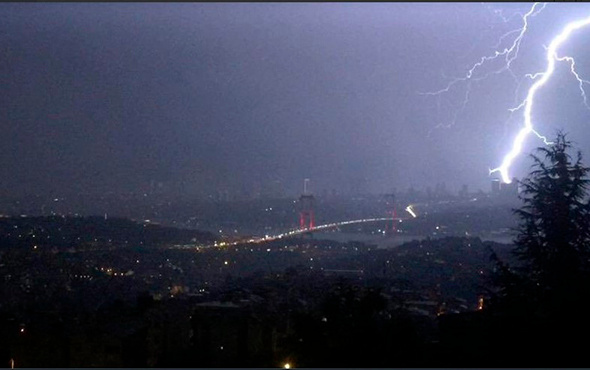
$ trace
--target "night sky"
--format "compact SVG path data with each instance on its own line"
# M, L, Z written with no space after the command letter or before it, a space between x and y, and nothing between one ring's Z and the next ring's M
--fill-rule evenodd
M590 15L590 3L549 3L543 11L529 19L529 30L511 67L515 78L508 71L472 84L468 103L460 110L467 85L458 83L447 93L436 97L419 94L444 88L455 77L461 77L483 56L492 55L503 34L523 26L521 16L531 8L528 3L34 3L4 3L0 5L0 195L124 192L155 185L172 194L197 194L221 189L233 192L249 191L279 180L290 194L301 191L303 178L311 178L313 192L333 189L347 193L356 184L367 191L378 193L445 182L452 191L467 183L471 190L489 189L489 169L498 165L523 121L519 112L510 117L509 109L519 104L532 82L524 76L545 69L545 46L570 21ZM534 113L536 130L551 136L563 128L583 151L590 166L590 111L584 107L577 85L564 63L540 93ZM590 80L590 27L575 33L560 51L575 57L579 75ZM523 155L511 171L516 177L525 174L530 163ZM543 143L531 136L526 140L526 152ZM500 48L509 46L516 33L503 38Z

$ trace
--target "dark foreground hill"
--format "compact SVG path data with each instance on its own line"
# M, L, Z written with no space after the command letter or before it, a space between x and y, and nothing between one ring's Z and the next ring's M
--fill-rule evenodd
M33 248L82 248L94 245L109 246L139 246L137 245L152 246L164 244L181 244L188 243L203 244L212 243L215 239L214 234L193 230L179 229L161 226L145 222L140 223L130 220L117 218L87 217L72 217L52 216L50 217L8 217L0 218L0 248L20 247Z

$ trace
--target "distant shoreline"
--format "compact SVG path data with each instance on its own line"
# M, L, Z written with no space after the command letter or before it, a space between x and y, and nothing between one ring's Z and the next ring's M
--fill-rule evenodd
M370 235L358 233L346 233L344 232L322 233L317 232L313 234L314 238L322 240L333 240L341 242L348 242L355 241L375 245L381 249L397 247L405 243L415 240L422 240L427 238L426 236L414 235L399 235L389 236L377 235ZM492 241L498 243L510 245L513 240L513 236L504 234L498 235L487 234L485 235L471 235L468 237L478 237L483 241ZM438 235L436 236L430 236L431 239L435 239L443 237L452 237L450 236L461 237L458 235Z

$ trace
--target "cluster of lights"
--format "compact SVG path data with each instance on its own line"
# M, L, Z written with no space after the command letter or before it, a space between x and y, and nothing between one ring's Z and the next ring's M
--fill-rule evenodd
M354 224L372 222L379 222L395 220L404 220L401 218L372 218L355 220L345 221L327 224L321 225L316 226L312 228L307 228L291 230L291 231L274 236L267 236L264 238L258 239L254 242L268 241L290 236L303 234L308 232L339 227Z
M405 219L397 217L396 218L386 217L384 218L373 218L354 220L338 222L315 226L312 228L295 229L287 232L272 236L273 235L266 235L260 238L252 238L245 240L230 242L223 241L219 242L215 241L213 245L208 247L228 247L246 243L250 244L253 243L259 243L281 239L287 237L304 234L309 232L339 227L342 226L354 224L372 222L379 222L397 220L401 222ZM418 217L412 208L412 204L405 209L411 214L413 218ZM202 248L208 248L203 246L202 246ZM195 249L199 251L199 248Z
M130 270L125 273L121 272L114 272L113 268L107 267L108 268L102 267L101 266L100 271L110 276L126 276L134 274L132 273L134 272Z

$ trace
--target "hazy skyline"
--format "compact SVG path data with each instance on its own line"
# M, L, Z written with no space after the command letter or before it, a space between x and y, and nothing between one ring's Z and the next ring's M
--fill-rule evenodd
M472 84L468 103L460 110L465 87L460 85L438 98L419 94L444 88L455 77L461 77L484 56L511 42L514 33L501 40L501 36L522 26L521 15L530 9L531 3L48 3L0 3L3 21L0 25L0 90L0 195L22 195L37 193L128 191L155 183L176 194L218 190L249 191L278 179L291 194L302 189L303 177L312 179L312 189L347 191L355 184L365 184L366 191L379 192L445 183L454 191L465 183L473 190L489 188L488 169L498 165L522 122L519 113L510 118L509 109L519 104L531 82L524 74L545 70L544 48L566 23L590 14L590 5L579 3L551 3L531 20L512 68L515 78L506 72ZM540 91L534 113L538 130L551 137L557 129L565 129L590 162L590 112L584 107L577 84L563 64L547 87ZM575 56L579 75L590 80L589 30L578 31L563 48L564 54ZM526 173L529 163L524 155L511 170L516 177ZM542 143L531 136L525 143L526 152ZM452 127L436 128L451 123L458 112Z

